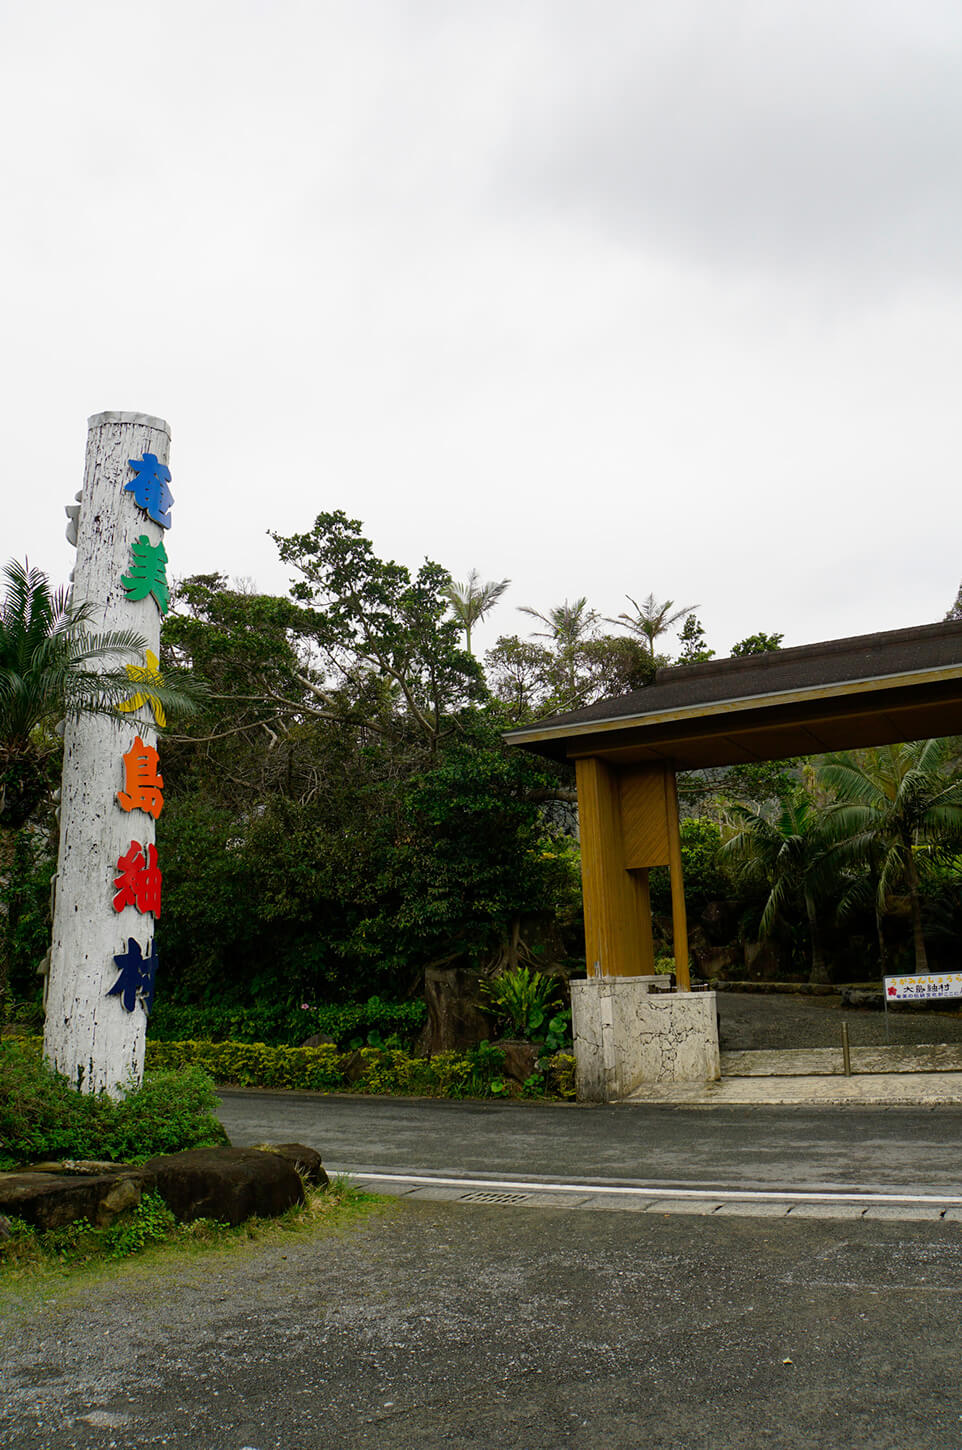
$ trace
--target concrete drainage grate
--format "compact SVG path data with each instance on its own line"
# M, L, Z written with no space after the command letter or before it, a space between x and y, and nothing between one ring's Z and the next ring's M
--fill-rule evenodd
M473 1191L460 1196L459 1201L466 1202L496 1204L518 1204L528 1201L532 1196L527 1193L496 1191Z

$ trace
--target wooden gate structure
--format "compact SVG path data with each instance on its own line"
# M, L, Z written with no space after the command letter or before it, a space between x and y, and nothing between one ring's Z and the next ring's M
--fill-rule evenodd
M596 1029L574 1001L577 1050L579 1014L588 1037L597 1037L604 1084L581 1060L589 1055L586 1037L578 1057L583 1096L618 1096L646 1065L625 1068L623 1052L610 1039L619 1037L618 1007L612 1008L612 983L624 989L613 994L623 1001L630 981L647 991L654 964L648 873L653 866L669 866L677 984L681 995L691 990L675 777L678 770L753 763L962 733L962 621L952 621L657 671L653 685L506 733L508 743L575 765L579 807L588 983L606 983ZM655 1055L666 1078L677 1072L710 1075L717 1056L717 1034L713 1054L689 1056L689 1066L668 1063L661 1049ZM649 1034L653 1001L628 1015ZM677 1021L666 1007L664 1021Z

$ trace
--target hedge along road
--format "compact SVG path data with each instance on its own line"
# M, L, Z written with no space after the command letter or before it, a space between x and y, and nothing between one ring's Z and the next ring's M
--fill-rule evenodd
M319 1150L330 1172L410 1174L685 1189L903 1192L938 1196L962 1194L958 1147L962 1125L962 1108L771 1107L691 1109L632 1104L601 1106L349 1097L298 1092L222 1089L219 1115L234 1145L300 1141Z

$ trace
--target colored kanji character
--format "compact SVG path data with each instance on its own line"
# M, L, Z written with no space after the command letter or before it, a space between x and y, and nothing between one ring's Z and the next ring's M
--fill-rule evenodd
M143 955L140 945L136 940L129 938L126 952L114 956L113 960L120 973L115 985L107 991L107 995L119 996L126 1011L133 1012L139 997L146 1014L150 1012L154 996L156 971L158 958L155 942L150 942L147 956Z
M124 490L132 493L138 506L146 512L149 517L165 529L170 527L170 507L174 500L168 485L171 479L170 469L159 463L155 454L145 452L140 460L128 460L128 464L134 471L135 477L124 485Z
M125 790L117 793L117 800L125 811L140 809L157 819L163 808L163 778L158 772L159 757L156 749L145 744L138 734L131 749L123 755L125 774Z
M159 727L166 725L166 716L161 702L149 688L151 684L156 685L161 682L158 657L148 648L144 654L145 664L141 666L129 664L125 666L126 673L133 683L141 682L141 688L125 701L116 706L117 710L123 712L133 712L148 704Z
M152 546L147 535L141 535L131 546L132 561L129 574L122 575L121 581L128 599L133 602L142 601L152 594L162 615L167 614L169 607L169 588L166 575L167 554L162 540L157 546Z
M121 873L114 881L117 892L113 900L113 908L118 912L132 904L140 913L151 913L158 918L161 913L161 896L162 874L157 865L157 850L155 845L149 843L146 848L146 857L138 842L131 842L129 850L117 860L117 870Z

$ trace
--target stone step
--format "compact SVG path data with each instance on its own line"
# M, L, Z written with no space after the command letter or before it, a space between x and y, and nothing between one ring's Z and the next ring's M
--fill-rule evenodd
M725 1051L720 1053L722 1077L771 1077L840 1075L844 1072L841 1046L834 1048ZM863 1047L852 1047L850 1053L853 1074L950 1072L962 1072L962 1044L931 1044L911 1046L899 1045Z

